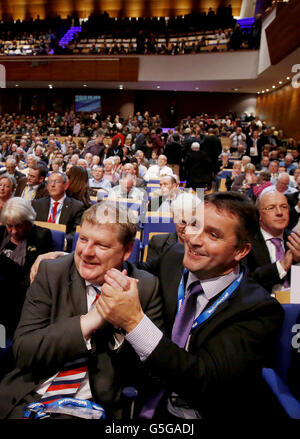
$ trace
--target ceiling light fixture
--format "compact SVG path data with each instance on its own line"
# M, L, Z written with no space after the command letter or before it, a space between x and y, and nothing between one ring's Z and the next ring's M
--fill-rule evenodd
M282 81L277 82L280 84L282 84Z
M290 77L288 76L285 78L288 80L290 80Z

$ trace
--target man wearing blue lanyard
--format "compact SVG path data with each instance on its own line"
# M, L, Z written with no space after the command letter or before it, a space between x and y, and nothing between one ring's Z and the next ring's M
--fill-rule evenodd
M175 244L158 258L142 266L159 277L164 306L165 330L164 334L144 315L139 303L135 281L114 270L109 270L106 274L101 296L97 304L97 310L104 319L126 331L125 339L130 343L139 356L149 374L149 380L144 383L145 394L141 396L141 409L138 415L143 418L168 419L211 419L265 416L269 407L264 400L268 395L261 377L262 367L271 367L276 338L282 324L283 312L280 304L262 287L249 277L240 262L250 251L252 238L258 226L255 206L236 192L210 194L205 198L203 219L203 206L197 207L196 214L187 228L184 246Z

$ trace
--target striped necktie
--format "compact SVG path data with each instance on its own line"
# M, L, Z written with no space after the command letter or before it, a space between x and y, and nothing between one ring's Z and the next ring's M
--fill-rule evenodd
M71 398L75 396L79 388L85 377L88 370L88 358L84 357L74 361L66 363L63 367L61 371L56 375L44 394L41 399L42 404L48 404L52 402L61 398L69 397ZM97 287L93 286L96 292L96 295L92 305L93 306L97 300L100 294L100 290Z
M48 404L58 399L68 397L74 397L84 378L88 370L87 357L74 361L66 364L53 380L42 397L40 401L44 404Z

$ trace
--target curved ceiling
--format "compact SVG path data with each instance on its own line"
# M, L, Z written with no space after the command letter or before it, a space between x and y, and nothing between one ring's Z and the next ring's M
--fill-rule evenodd
M111 17L120 17L124 16L131 17L172 16L188 14L193 11L207 12L210 6L216 11L219 6L224 7L232 4L233 16L239 16L242 2L242 0L19 0L15 1L7 0L1 0L0 5L0 16L3 20L11 17L15 20L22 19L36 18L38 14L42 18L58 15L65 18L75 12L81 18L86 18L93 12L102 12L107 11Z

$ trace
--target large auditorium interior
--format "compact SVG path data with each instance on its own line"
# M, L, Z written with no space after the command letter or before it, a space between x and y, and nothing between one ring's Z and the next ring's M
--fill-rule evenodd
M160 434L199 437L204 428L221 426L227 421L235 425L242 420L247 426L300 420L300 50L300 0L17 0L0 1L0 418L2 422L26 419L28 425L37 425L42 420L95 421L102 434L144 437Z

